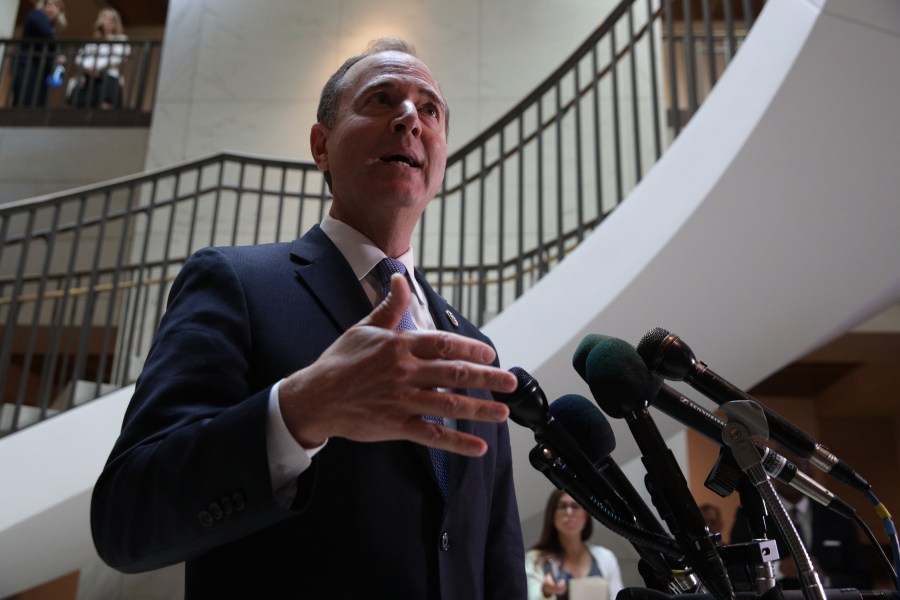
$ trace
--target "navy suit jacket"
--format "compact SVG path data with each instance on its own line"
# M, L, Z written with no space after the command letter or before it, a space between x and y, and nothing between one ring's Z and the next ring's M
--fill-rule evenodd
M332 438L298 479L298 493L290 510L273 501L265 438L268 395L274 382L313 362L339 335L373 309L345 258L317 226L292 243L200 250L187 261L170 291L169 304L126 414L122 431L94 490L90 516L97 551L109 565L126 572L139 572L186 560L186 596L201 598L373 598L514 599L526 597L523 544L513 485L508 426L459 420L458 427L488 441L486 456L470 459L451 454L453 479L449 498L443 502L425 447L408 442L361 443ZM488 342L484 335L446 303L417 273L437 327ZM491 400L489 392L465 389L468 395Z

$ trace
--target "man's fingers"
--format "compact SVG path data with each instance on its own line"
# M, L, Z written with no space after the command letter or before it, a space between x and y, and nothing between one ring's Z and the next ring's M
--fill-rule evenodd
M410 341L410 351L416 356L423 359L436 359L463 360L483 364L490 364L494 360L496 355L492 347L486 343L451 332L441 331L423 331L417 333Z
M415 431L411 433L410 438L413 441L429 447L438 448L457 454L472 457L484 456L488 449L487 443L482 439L476 436L458 431L433 423L426 422L419 419L415 426Z
M502 403L433 390L422 390L407 407L416 412L408 418L405 424L403 437L411 441L430 447L440 448L450 452L467 456L482 456L487 450L487 443L479 437L461 432L435 423L423 420L421 415L437 416L459 420L471 420L489 422L501 422L508 418L509 408Z
M508 371L493 366L476 364L462 360L423 360L417 366L417 370L411 375L408 381L411 385L421 389L434 388L466 388L509 393L515 391L518 383L516 377Z
M414 410L419 411L424 414L448 418L492 422L501 422L508 418L509 412L508 406L502 403L490 400L484 400L461 395L449 391L431 390L423 390L418 396L418 401Z

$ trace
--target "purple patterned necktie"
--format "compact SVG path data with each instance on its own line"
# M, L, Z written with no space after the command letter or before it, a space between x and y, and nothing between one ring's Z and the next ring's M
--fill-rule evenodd
M396 272L406 277L406 269L402 262L387 256L375 266L372 271L382 286L382 298L386 298L391 290L391 275ZM449 490L449 465L448 454L445 450L429 447L428 449L442 495L446 500ZM404 313L396 329L401 330L416 330L415 324L408 309ZM443 425L444 421L442 417L423 415L423 420Z

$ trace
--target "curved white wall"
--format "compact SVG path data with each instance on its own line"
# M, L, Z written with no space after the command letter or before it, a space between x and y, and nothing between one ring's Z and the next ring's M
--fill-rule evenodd
M7 493L0 495L0 599L97 562L97 556L91 539L89 519L90 494L119 432L126 407L135 389L131 386L0 439L0 480L4 481Z
M570 367L571 353L586 333L604 333L635 342L655 324L680 334L709 366L741 386L747 386L900 298L900 168L900 119L896 118L900 87L900 4L893 0L780 0L769 3L743 48L696 117L628 199L576 252L486 329L498 345L505 366L520 365L536 376L551 399L568 392L591 396ZM71 555L91 555L85 499L118 430L126 397L100 400L0 441L0 479L23 493L0 496L0 598L73 569ZM167 68L193 82L160 101L170 112L152 135L161 165L190 156L220 132L216 126L192 128L214 102L180 100L177 94L202 85L190 78L218 44L207 49L204 34L210 24L187 14L188 0L171 4L170 20L182 34L165 52L197 43L196 57L184 65L167 58ZM529 432L512 424L517 484L522 519L532 522L540 511L550 485L526 463L533 440ZM614 456L622 464L637 455L626 427L614 421L619 444ZM302 140L291 140L293 129L267 147L242 148L276 155L295 142L305 150L305 126ZM242 112L240 100L214 118L224 127L233 110ZM258 14L258 4L229 3L229 10L243 10ZM657 420L667 436L679 432L671 420ZM331 41L327 50L336 56L351 50ZM467 32L442 37L465 46ZM235 26L233 44L249 30ZM210 21L219 18L214 6L205 6ZM176 126L181 129L166 139L164 129ZM217 89L226 99L239 89Z
M812 2L808 0L769 1L742 48L696 116L620 208L595 233L532 290L485 328L497 345L504 364L522 366L536 377L551 400L565 393L591 394L571 367L571 355L585 334L601 332L636 344L647 330L657 325L679 334L710 367L739 386L747 387L900 298L900 121L897 117L900 84L900 4L892 0ZM522 459L516 473L520 507L525 520L541 511L549 484ZM622 463L638 453L625 424L613 422L619 444L614 456ZM529 431L517 427L514 433L515 455L524 457L535 442ZM656 419L666 435L679 429L669 418Z

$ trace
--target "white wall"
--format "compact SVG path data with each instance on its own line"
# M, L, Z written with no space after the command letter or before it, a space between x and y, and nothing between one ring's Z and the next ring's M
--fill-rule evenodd
M538 0L460 0L448 3L438 0L368 2L364 0L334 0L327 2L284 0L250 3L239 0L170 0L158 95L146 167L155 168L228 149L288 158L309 159L308 138L322 84L345 58L364 49L370 39L387 35L403 37L416 44L423 60L432 68L451 106L451 150L463 144L510 108L563 61L617 3L612 0L557 0L548 14L548 3Z
M0 0L0 32L2 32L2 37L12 37L15 27L15 22L19 4L19 0Z
M145 128L96 128L0 127L0 204L70 189L118 177L142 172L150 132Z

